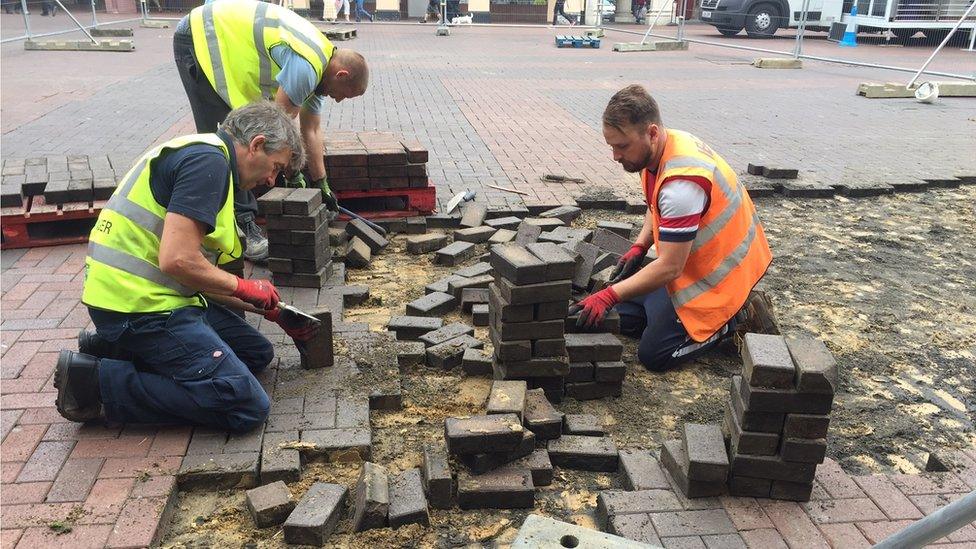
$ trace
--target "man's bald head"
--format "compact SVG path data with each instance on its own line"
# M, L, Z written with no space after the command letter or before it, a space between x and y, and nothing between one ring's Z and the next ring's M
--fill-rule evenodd
M356 97L363 95L368 87L369 71L365 58L359 53L353 50L336 48L326 68L322 83L324 94L339 102L344 99Z

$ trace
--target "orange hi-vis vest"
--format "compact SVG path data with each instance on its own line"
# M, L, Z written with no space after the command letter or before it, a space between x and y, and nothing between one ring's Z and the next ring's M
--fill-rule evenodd
M642 173L642 184L648 206L651 210L654 245L658 246L661 217L657 205L660 188L667 180L680 179L703 183L707 181L711 189L689 257L680 276L666 286L678 316L691 338L697 342L705 341L723 327L744 305L752 289L764 275L773 257L753 203L746 190L739 182L735 173L724 160L699 139L689 133L668 129L666 144L654 180L646 168Z

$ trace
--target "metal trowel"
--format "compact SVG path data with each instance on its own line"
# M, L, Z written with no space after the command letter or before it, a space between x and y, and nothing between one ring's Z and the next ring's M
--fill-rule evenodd
M313 316L304 312L297 308L279 301L277 307L284 313L292 314L312 323L317 326L321 323L320 320Z

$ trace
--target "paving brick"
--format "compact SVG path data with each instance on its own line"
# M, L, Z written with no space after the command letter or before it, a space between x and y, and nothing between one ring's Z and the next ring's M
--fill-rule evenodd
M292 544L323 546L335 530L343 514L348 490L342 485L317 482L311 486L299 502L295 509L288 517L283 527L285 543Z
M726 403L726 411L723 419L722 430L724 435L729 441L730 454L774 455L778 451L780 438L779 434L748 431L743 431L732 409L731 403Z
M671 488L658 461L649 450L631 449L619 451L619 461L623 474L623 484L629 490L647 490L654 489L665 490Z
M435 263L447 266L455 266L473 256L476 250L475 244L468 242L455 242L440 249L435 252Z
M845 498L856 498L867 497L856 483L851 476L844 472L837 462L828 458L817 468L816 475L816 480L832 498L842 499Z
M624 238L629 239L631 238L631 234L633 230L633 224L626 222L619 222L613 221L601 220L597 222L597 228L604 229L615 233Z
M521 285L541 283L546 280L546 263L537 257L522 246L516 245L493 246L490 253L490 265L497 274L506 279L512 284Z
M423 448L421 472L424 486L431 507L441 509L447 509L451 507L453 492L453 479L451 470L444 452L429 445Z
M462 357L462 368L467 376L478 376L491 375L492 371L492 360L491 355L481 350L472 348L466 348Z
M724 482L728 474L729 466L728 458L720 428L713 424L706 424L684 423L683 428L683 434L682 438L685 460L685 469L690 480Z
M434 233L429 234L413 235L406 238L406 249L408 253L415 254L420 254L432 252L447 245L448 241L448 236Z
M547 218L533 217L524 219L524 223L534 225L540 227L544 233L545 232L566 225L561 220L553 218Z
M162 536L166 520L171 504L171 498L166 497L152 498L130 499L126 501L120 513L106 545L111 548L147 546L157 545Z
M113 526L101 524L99 525L72 525L69 531L55 531L46 525L44 526L27 528L19 539L18 547L26 548L35 547L50 547L63 546L81 549L93 549L105 547Z
M17 425L11 429L0 445L0 452L2 452L6 461L27 461L31 456L44 435L48 427L47 425Z
M701 537L707 549L747 549L747 546L739 534L718 534L714 535L705 535Z
M741 376L733 376L731 381L730 394L730 401L739 424L744 431L773 433L779 435L783 430L785 414L764 412L746 411L741 389L742 381Z
M426 361L426 348L424 344L418 341L400 341L397 345L397 359L398 365L401 370L408 367L423 365Z
M140 479L133 487L130 497L136 498L168 497L176 490L176 481L175 476L168 475L162 476L154 476L147 478Z
M392 316L388 322L387 329L396 333L397 339L410 341L419 340L420 336L440 328L444 325L443 320L435 317L419 316Z
M590 414L569 414L565 415L564 433L572 435L593 436L600 437L604 435L604 428L603 423L597 416Z
M462 206L461 211L460 226L469 228L483 225L487 216L488 211L487 207L483 204L475 202L467 202Z
M502 468L475 477L463 471L458 474L458 488L457 492L458 506L463 509L495 508L499 509L530 508L534 507L534 488L531 472L527 470L517 470L509 468Z
M45 500L50 503L76 501L84 501L96 480L105 460L101 458L81 458L77 459L68 459L58 474Z
M796 389L801 392L834 394L837 386L837 365L831 353L821 341L811 338L787 338L786 342L792 357L796 365L797 375Z
M460 300L462 312L470 313L473 306L477 304L488 304L489 292L487 285L484 287L477 288L473 287L464 287L461 291Z
M578 241L573 244L573 249L577 254L577 258L572 279L573 287L580 290L585 290L589 288L591 276L593 275L595 266L601 250L589 242Z
M539 218L558 219L564 224L569 225L574 221L582 214L582 210L578 207L574 206L561 206L545 211L539 214Z
M418 340L423 342L427 347L440 344L463 335L474 335L474 328L464 323L456 322L441 327L421 335Z
M809 463L820 463L825 459L827 443L825 439L816 439L784 438L781 445L780 454L785 461Z
M838 523L834 524L821 524L819 527L822 534L832 547L858 549L869 549L871 545L858 529L854 523Z
M283 523L295 507L295 502L287 486L281 480L249 490L245 492L247 507L257 527L262 528Z
M597 498L596 514L599 522L603 524L608 524L614 516L653 513L669 511L679 511L683 509L681 503L670 490L649 489L635 491L613 490L602 490Z
M607 525L607 531L616 535L632 540L653 545L654 546L660 546L661 541L657 536L650 518L650 514L644 513L639 513L635 514L627 514L615 515L611 517Z
M870 498L854 498L842 500L826 500L809 502L802 505L814 523L821 524L844 522L867 521L886 520L885 516L875 503Z
M318 189L306 188L299 188L292 191L281 199L281 206L283 215L293 215L308 216L318 208L322 203L322 194Z
M477 453L460 455L458 458L473 474L479 475L511 463L516 460L530 455L536 447L536 437L534 433L527 429L523 429L522 438L520 443L514 450L503 452Z
M801 502L805 502L811 499L814 486L814 482L792 482L780 480L773 480L770 489L770 499L788 500Z
M474 227L458 229L454 231L453 236L455 242L467 242L477 244L488 242L492 236L496 233L497 229L487 226Z
M515 244L523 246L530 243L537 241L542 232L542 228L536 225L530 224L523 221L523 222L519 224L514 241Z
M522 421L526 403L526 397L527 385L525 381L511 380L509 381L497 380L492 383L485 411L489 414L514 414Z
M503 298L497 285L493 283L489 285L489 300L490 312L495 315L498 320L502 322L528 322L534 320L535 316L535 307L533 304L523 305L513 305Z
M555 409L547 399L542 389L535 389L525 392L525 413L524 418L525 426L533 432L539 440L548 440L560 437L564 414ZM500 383L496 380L495 384Z
M307 369L314 369L334 366L333 320L332 311L324 306L307 311L309 314L319 319L320 325L314 337L304 344L305 350L299 349L301 357L301 367Z
M725 489L724 477L720 480L701 481L688 478L688 460L683 442L679 440L671 440L663 442L661 453L661 463L675 481L687 498L694 498L719 495L724 493Z
M448 292L457 299L461 300L461 295L464 289L487 289L489 285L493 280L492 276L488 274L473 277L453 280L448 283Z
M486 274L491 274L492 269L489 263L482 261L466 267L456 270L454 274L458 276L469 278L476 277Z
M925 515L929 515L948 504L967 495L959 492L959 494L928 494L908 496L910 501Z
M662 537L685 535L706 535L736 533L735 527L729 519L724 509L715 509L713 510L685 511L664 512L651 514L651 518L657 532Z
M387 471L385 467L365 461L356 488L356 498L353 507L353 530L359 532L375 528L383 528L386 524L390 501L389 483Z
M513 341L547 339L561 338L564 334L564 322L560 320L539 321L525 322L502 322L495 318L493 323L491 317L491 313L489 310L489 321L498 336L500 341Z
M620 397L622 394L622 382L595 382L567 383L565 387L566 396L578 400L592 400L613 397Z
M532 342L532 356L538 358L543 358L566 357L565 339L561 337L549 339L539 339Z
M443 315L453 310L457 305L457 300L451 295L446 293L437 292L428 294L411 302L406 305L406 311L408 315L429 317Z
M609 362L621 360L623 347L621 342L615 335L607 333L566 333L565 337L568 356L571 362Z
M631 241L611 231L604 229L598 229L594 231L590 243L604 250L618 255L622 255L628 252L632 245Z
M488 452L504 452L513 450L518 447L522 440L523 429L519 418L513 414L496 414L461 418L446 418L445 423L445 434L448 450L453 454L467 454Z
M458 227L460 222L461 216L456 214L453 215L449 214L433 214L426 217L428 226L429 228L442 229L450 229Z
M743 338L742 350L743 374L743 380L753 386L770 388L789 389L794 387L796 371L784 338L778 335L747 333Z
M610 361L606 362L594 362L595 372L594 380L597 382L620 382L624 380L626 373L626 365L620 361Z
M564 358L536 358L520 361L506 361L498 360L493 363L493 371L504 379L530 379L542 377L556 377L561 378L568 373L568 363Z
M542 261L546 265L545 276L545 280L549 281L562 280L569 280L573 278L576 268L575 256L563 248L553 243L540 242L526 245L527 250Z
M944 473L928 473L919 475L901 474L894 474L889 477L894 484L906 495L940 494L959 493L969 491L968 486L952 473L946 472Z
M728 486L729 493L734 496L754 498L769 498L771 493L773 481L765 478L755 478L732 474L729 479Z
M830 416L824 415L798 414L787 414L785 420L783 431L783 437L790 438L818 439L826 437L829 425Z
M510 229L500 228L491 236L487 242L489 245L502 244L513 243L517 234L515 230Z
M619 458L616 446L611 439L604 437L591 437L575 435L567 435L548 443L548 449L551 462L556 466L572 469L595 471L616 471L619 464Z
M661 540L662 546L666 549L707 549L700 536L678 536L676 537L662 537Z
M723 496L720 499L730 519L739 531L748 530L769 528L773 528L773 525L766 515L756 499L752 498L733 497Z
M770 528L764 528L755 530L741 531L740 535L750 549L788 549L788 546L777 530Z
M63 464L74 446L74 442L40 442L21 470L16 482L29 482L54 481Z
M486 304L477 304L472 307L472 322L475 326L484 327L489 326L489 305L485 303Z
M347 245L345 256L346 264L352 268L365 268L369 266L372 256L369 246L363 241L357 237L352 237Z
M779 532L790 547L797 547L810 548L819 547L825 549L829 547L826 541L817 528L799 505L792 502L761 501L760 503L769 518Z
M3 493L4 505L27 504L35 504L44 503L46 495L51 487L52 482L20 482L11 484L3 484Z
M759 456L739 454L733 457L731 470L734 475L738 475L757 478L768 478L774 480L782 480L792 482L809 482L813 480L817 464L807 463L786 462L779 456Z
M566 377L566 382L569 383L595 381L595 364L591 362L575 362L573 363L569 363L569 372Z
M346 232L352 236L357 237L369 246L371 253L375 254L385 248L389 245L389 241L370 227L362 219L353 219L348 222L346 226Z
M452 339L440 344L433 346L427 348L427 352L426 361L428 366L445 370L449 370L462 365L464 353L470 348L483 348L483 342L469 335L464 335Z
M411 469L390 477L389 484L389 491L390 501L388 518L390 527L395 528L408 524L416 524L429 525L429 516L427 502L424 492L420 469Z
M541 448L533 450L529 455L516 459L504 467L519 470L529 470L531 474L533 485L537 487L542 486L548 486L552 483L553 477L553 467L547 450Z
M903 521L877 521L873 522L865 521L860 521L856 523L857 527L865 537L871 544L876 544L882 541L889 536L901 530L910 525L914 521L905 520Z
M568 300L571 293L571 284L569 280L520 285L516 285L505 278L500 278L496 284L499 290L499 295L507 302L512 305L520 305L545 303Z
M751 386L743 382L738 384L743 402L748 402L748 411L780 413L790 412L823 415L829 414L832 406L833 395L828 393L798 393L791 389L770 389ZM741 376L733 376L734 381Z
M248 452L235 454L191 455L184 457L177 478L182 489L190 489L198 487L220 487L225 489L236 488L250 488L257 484L260 452Z

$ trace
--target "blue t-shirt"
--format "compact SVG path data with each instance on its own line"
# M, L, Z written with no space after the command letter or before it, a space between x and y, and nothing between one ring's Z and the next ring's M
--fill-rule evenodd
M314 93L319 82L314 69L309 62L286 45L276 45L270 49L271 56L281 69L276 80L294 105L301 105L305 111L320 115L324 108L325 98Z

